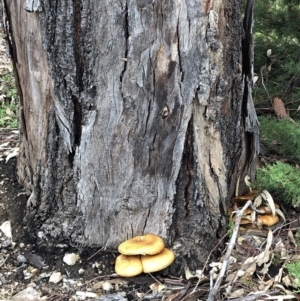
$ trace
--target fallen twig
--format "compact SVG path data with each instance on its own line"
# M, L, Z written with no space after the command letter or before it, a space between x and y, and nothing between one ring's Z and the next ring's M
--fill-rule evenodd
M258 293L257 293L245 296L246 297L242 297L229 300L231 301L253 301L263 296L267 296L274 295L280 293L280 290L275 290L273 291L261 293L262 292Z
M236 214L235 226L234 227L233 233L228 245L220 271L217 279L214 285L210 291L208 297L207 301L215 301L215 297L218 292L220 286L222 282L223 278L228 266L230 257L236 241L238 233L241 220L242 217L246 209L250 206L252 206L252 202L250 199L244 206L242 209L237 211Z

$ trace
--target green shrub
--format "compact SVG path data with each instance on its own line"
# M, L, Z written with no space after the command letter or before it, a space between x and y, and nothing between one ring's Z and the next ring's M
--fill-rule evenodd
M17 93L13 73L12 71L5 71L7 72L0 75L0 127L11 128L17 128L19 123L18 118L18 110L19 106L18 102Z
M254 97L257 108L265 108L270 106L275 96L281 98L289 109L292 117L299 117L299 111L297 110L300 104L300 91L299 87L300 79L300 58L299 54L300 40L300 33L298 23L294 21L300 19L300 11L299 0L266 0L264 1L256 1L255 6L254 21L254 43L255 47L254 64L254 71L259 77L254 88ZM267 53L270 48L271 53Z
M0 127L3 128L17 128L19 124L18 115L18 110L19 106L16 102L12 101L13 102L8 103L0 102Z
M295 285L299 287L300 287L300 261L295 261L297 262L292 262L285 265L285 266L287 269L289 274L295 278Z
M17 92L14 78L12 70L6 74L4 74L0 75L0 84L1 82L0 88L0 92L1 96L6 98L8 100L16 99L17 97Z
M300 164L300 123L298 122L294 123L286 119L280 120L273 118L260 117L259 120L260 124L261 142L266 147L268 152L272 151L277 153L283 157L293 161Z
M280 162L275 163L277 164L267 164L266 167L257 169L256 174L256 179L253 185L257 189L269 191L273 197L279 201L290 203L295 207L300 205L300 169L295 168L288 164Z

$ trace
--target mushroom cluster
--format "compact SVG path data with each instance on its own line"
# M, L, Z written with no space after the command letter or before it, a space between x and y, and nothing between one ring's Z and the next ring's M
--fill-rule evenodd
M159 237L153 234L145 234L147 235L138 236L128 240L124 242L119 245L118 250L121 254L116 258L115 265L115 270L118 275L125 277L133 277L138 275L142 273L150 273L162 270L168 266L174 261L175 257L173 252L166 248L163 240Z
M242 207L247 201L251 200L253 205L251 206L256 208L256 211L250 208L247 208L244 213L240 222L240 225L249 225L251 226L255 223L258 227L265 226L273 226L279 222L279 216L285 219L284 215L282 213L278 204L274 202L270 194L265 190L260 193L258 190L254 190L245 195L235 197L232 199L233 205L229 209L230 218L234 221L236 217L234 211L235 213L236 208Z

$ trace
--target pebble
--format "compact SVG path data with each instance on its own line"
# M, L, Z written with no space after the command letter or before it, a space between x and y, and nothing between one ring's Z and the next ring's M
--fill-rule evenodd
M7 282L3 274L1 272L0 277L0 282L3 284L7 283Z
M62 274L59 272L53 272L50 277L49 280L49 282L55 283L55 284L61 281L62 279Z
M64 255L63 260L66 264L71 266L76 264L76 263L80 257L78 254L72 253L68 253Z
M24 277L25 280L30 279L32 275L31 274L28 270L25 270L23 271Z
M17 257L17 261L21 263L23 263L27 262L27 260L24 255L18 255Z
M12 239L12 237L11 222L9 221L5 221L0 227L0 229L4 234L7 238Z
M12 246L12 241L10 240L4 240L1 244L1 245L3 248L7 248L11 246Z
M113 285L109 282L105 281L104 283L103 281L102 287L103 291L107 292L114 289Z
M76 291L76 295L80 297L87 298L85 297L90 298L95 298L99 296L95 293L89 292L80 291Z

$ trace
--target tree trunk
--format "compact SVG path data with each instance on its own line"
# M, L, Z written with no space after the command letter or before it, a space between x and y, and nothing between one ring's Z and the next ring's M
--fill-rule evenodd
M242 27L240 1L129 0L111 1L85 0L25 0L4 1L10 30L10 38L20 99L21 141L18 169L19 180L32 193L28 199L26 221L40 245L54 246L63 241L77 247L102 247L115 250L119 243L133 236L151 232L162 236L178 257L174 269L188 266L192 269L200 268L210 252L227 229L226 212L238 178L242 184L244 175L253 170L257 149L258 133L255 113L249 89L244 89L245 77L242 70Z

